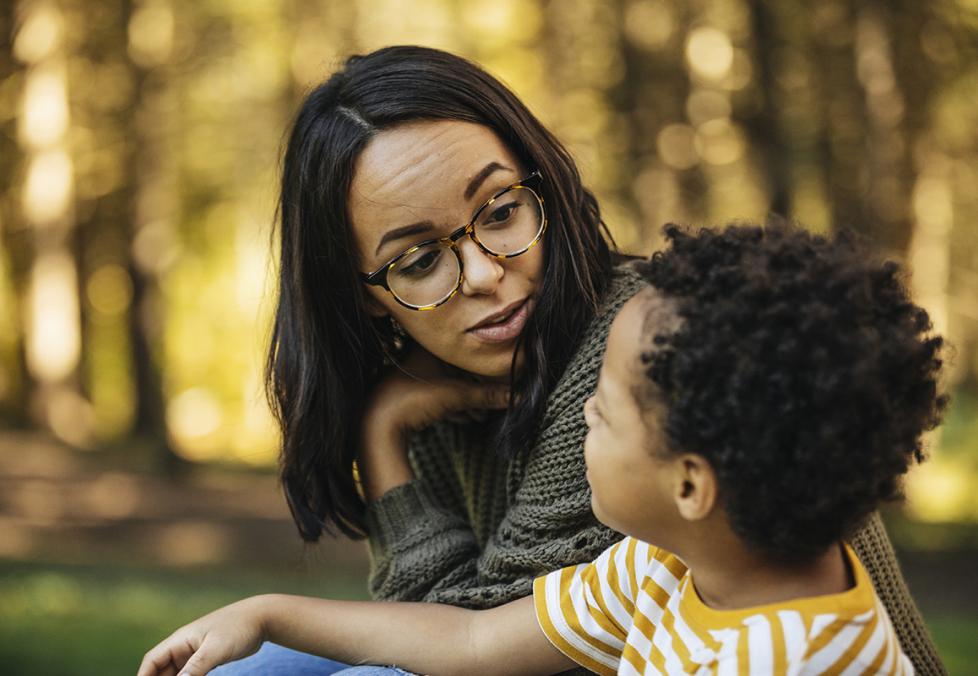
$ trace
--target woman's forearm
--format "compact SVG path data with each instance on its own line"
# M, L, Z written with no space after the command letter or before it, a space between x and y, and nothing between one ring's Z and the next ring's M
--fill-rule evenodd
M358 463L359 476L367 501L373 502L394 488L406 484L415 479L415 475L408 459L406 433L393 426L375 426L364 432L363 439L363 448Z

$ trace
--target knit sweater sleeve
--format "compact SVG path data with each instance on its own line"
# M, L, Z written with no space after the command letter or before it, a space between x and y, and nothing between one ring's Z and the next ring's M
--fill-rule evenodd
M425 463L425 475L384 495L368 509L372 565L369 591L377 599L437 602L472 608L489 608L531 594L533 578L570 564L591 560L621 536L598 522L592 513L583 455L583 442L586 432L582 409L583 400L593 392L610 322L621 307L643 284L633 271L618 269L601 312L587 330L576 353L549 400L534 447L512 459L493 458L495 481L478 485L463 484L449 470L439 471L439 464ZM477 537L488 521L492 527L485 537ZM441 435L442 444L460 443Z
M414 463L418 479L390 490L369 506L367 513L371 566L368 585L372 597L379 600L400 601L417 601L426 599L434 587L471 576L473 563L479 553L479 547L467 517L461 487L451 469L448 447L457 440L453 427L446 425L436 425L412 436L409 446L409 455L413 460L420 456L435 460L425 463L423 471Z
M872 579L878 597L882 600L896 632L903 650L913 663L915 673L922 676L941 676L947 674L926 627L906 585L890 541L879 513L874 513L861 530L857 532L851 543L863 565Z

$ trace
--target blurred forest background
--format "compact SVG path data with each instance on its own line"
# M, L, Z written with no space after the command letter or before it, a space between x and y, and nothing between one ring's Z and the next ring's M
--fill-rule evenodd
M886 514L908 578L953 673L972 673L978 628L978 186L978 0L550 0L0 0L0 662L10 674L132 673L143 651L183 621L241 595L275 589L356 597L365 595L363 546L338 540L301 548L274 481L277 435L262 395L261 370L274 294L273 224L276 175L285 130L303 95L351 54L406 42L446 48L476 60L511 86L575 155L621 249L648 255L657 245L664 221L711 224L783 213L817 230L856 228L884 253L908 263L911 290L952 345L945 384L955 397L945 426L930 438L930 459L910 474L907 504Z

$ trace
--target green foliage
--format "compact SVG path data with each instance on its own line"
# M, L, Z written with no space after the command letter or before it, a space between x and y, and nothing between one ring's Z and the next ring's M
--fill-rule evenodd
M316 576L317 581L267 572L250 572L220 569L173 571L0 563L0 661L4 673L37 676L110 676L134 673L144 652L176 628L214 608L252 594L275 591L353 599L366 598L361 575L336 571ZM973 640L978 633L978 616L942 613L926 619L950 674L967 674L978 659L978 647Z
M974 673L975 666L978 661L978 646L975 642L975 638L978 634L978 618L947 615L943 615L935 617L928 618L928 625L938 649L948 671L951 676L963 676Z
M85 566L61 566L0 563L0 662L3 673L37 676L134 674L144 652L179 626L220 606L250 595L273 591L351 599L366 598L362 574L333 570L326 574L315 573L316 582L293 575L218 569L174 571Z

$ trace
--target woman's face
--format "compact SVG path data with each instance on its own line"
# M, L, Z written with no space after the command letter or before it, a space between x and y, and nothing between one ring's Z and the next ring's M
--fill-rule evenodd
M349 197L349 212L363 272L372 272L409 247L425 240L446 236L470 220L475 211L497 192L526 177L527 170L493 132L484 126L460 121L412 121L378 133L368 143L357 160ZM456 296L431 311L416 311L400 305L383 287L367 286L375 314L393 316L419 344L441 360L469 372L491 378L507 378L517 340L534 306L543 271L543 247L539 244L520 256L503 260L488 257L472 240L465 236L456 243L464 268L463 282Z

